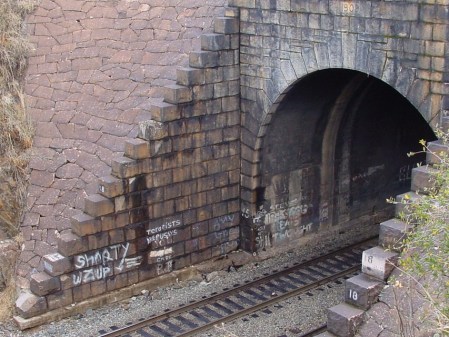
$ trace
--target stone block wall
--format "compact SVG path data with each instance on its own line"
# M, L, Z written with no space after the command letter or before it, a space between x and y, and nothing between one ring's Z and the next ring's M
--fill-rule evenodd
M58 252L43 256L44 271L32 274L29 293L22 293L17 302L17 308L22 318L28 318L180 269L228 253L239 246L251 251L264 247L264 237L257 229L260 222L288 214L301 219L310 208L296 200L280 203L273 210L261 209L258 197L262 188L263 143L273 117L284 97L304 76L316 71L335 68L355 70L380 79L394 88L411 102L422 114L428 123L434 125L449 106L447 54L449 30L447 20L449 5L444 2L395 0L386 2L365 1L265 0L229 0L225 16L215 19L215 32L201 36L201 50L190 53L189 67L177 69L177 82L165 88L164 102L151 105L151 119L139 124L139 137L126 142L123 156L112 160L112 174L101 178L99 192L85 197L84 210L71 218L71 231L58 237ZM297 167L288 169L294 181L310 181L308 172ZM311 232L311 226L305 222L300 233ZM357 219L368 224L371 220Z
M112 161L112 174L101 178L98 193L86 196L83 212L77 214L71 218L71 232L63 234L58 238L58 252L44 256L44 271L32 275L30 283L31 293L23 293L16 302L20 317L27 318L121 288L228 253L238 247L240 236L239 226L240 212L240 129L239 32L238 11L227 8L225 17L216 18L214 33L201 36L201 51L191 52L189 67L177 69L177 83L165 88L164 102L151 105L151 119L141 123L139 127L139 137L126 142L123 156Z
M257 232L258 224L263 222L268 210L260 210L259 191L264 188L262 183L264 171L262 163L264 139L279 106L289 91L306 75L322 70L333 69L355 70L377 78L388 84L411 102L430 125L435 126L448 109L448 37L449 27L447 19L449 8L447 1L406 1L402 0L384 1L345 1L335 0L327 1L297 0L287 1L229 0L229 5L240 9L240 59L241 81L242 133L242 181L241 185L242 209L247 219L242 229L248 247L254 247L258 236ZM282 211L288 213L297 204L283 207Z

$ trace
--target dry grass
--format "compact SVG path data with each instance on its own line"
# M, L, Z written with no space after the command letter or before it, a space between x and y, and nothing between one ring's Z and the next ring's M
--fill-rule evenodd
M0 322L4 322L11 318L14 312L14 306L15 300L17 295L14 275L15 273L15 262L20 252L19 247L20 243L18 239L10 241L9 248L6 250L1 252L0 257L0 303L2 304L0 307Z
M30 121L26 113L26 106L22 86L22 82L27 64L27 57L30 47L27 41L23 24L25 16L32 11L38 0L0 0L0 228L12 237L18 234L18 225L25 200L27 175L28 157L27 150L32 146L33 129Z
M24 17L33 10L38 0L0 0L0 230L7 233L11 237L18 237L18 229L20 218L25 201L27 183L28 151L32 146L33 130L31 122L26 113L26 105L24 97L22 83L27 64L27 56L30 49L26 36L24 26ZM19 253L18 249L7 249L0 254L0 322L9 319L14 312L14 303L16 298L15 273L16 260ZM19 242L17 241L11 245L18 247Z

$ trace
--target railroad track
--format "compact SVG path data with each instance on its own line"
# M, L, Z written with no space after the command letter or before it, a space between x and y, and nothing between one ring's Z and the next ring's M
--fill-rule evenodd
M292 297L306 293L316 288L360 271L362 251L377 245L378 240L375 238L335 251L303 263L296 263L291 266L287 266L280 270L275 270L270 274L265 274L261 277L252 281L246 281L242 284L235 284L232 289L225 289L219 293L212 293L209 297L188 303L180 307L120 328L114 327L113 331L100 331L99 337L182 337L193 336L217 326L258 311L265 311L267 307ZM314 334L306 334L311 337Z

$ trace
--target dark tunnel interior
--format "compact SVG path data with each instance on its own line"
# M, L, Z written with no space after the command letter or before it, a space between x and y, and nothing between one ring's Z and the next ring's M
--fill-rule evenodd
M262 187L258 194L259 208L273 209L282 205L299 205L300 213L288 226L303 226L307 223L312 230L324 225L334 225L353 221L362 216L391 209L385 200L410 189L411 170L417 163L425 160L425 155L407 156L410 151L420 151L419 139L430 141L436 139L432 129L412 104L392 87L375 78L356 71L340 69L331 69L312 73L300 80L287 94L275 112L264 139L262 154Z

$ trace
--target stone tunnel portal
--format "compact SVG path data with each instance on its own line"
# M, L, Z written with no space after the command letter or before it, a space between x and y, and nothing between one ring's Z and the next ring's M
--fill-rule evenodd
M350 231L362 223L372 225L393 216L393 207L385 200L410 189L411 168L426 158L422 155L408 156L407 152L420 150L419 139L434 140L435 136L431 128L418 111L398 92L384 82L360 72L340 69L330 69L312 73L297 82L285 96L274 113L264 138L261 154L261 182L257 192L257 212L254 221L257 231L254 240L255 250L262 249L301 237L310 232L315 233L326 232L326 229L345 228Z

